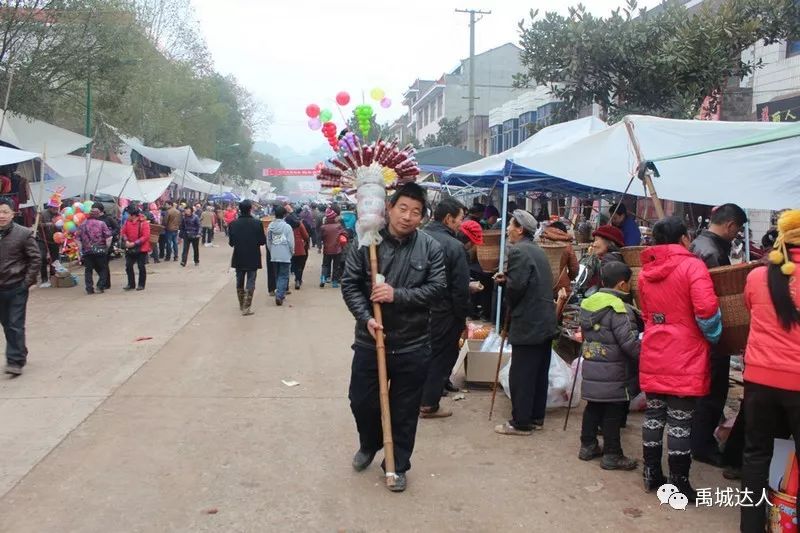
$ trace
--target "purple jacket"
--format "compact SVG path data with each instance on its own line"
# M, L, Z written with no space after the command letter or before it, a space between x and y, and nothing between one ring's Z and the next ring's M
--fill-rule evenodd
M93 245L105 245L107 239L112 237L112 233L106 223L96 218L89 217L80 228L78 232L78 237L80 241L82 253L88 253L91 249Z
M183 216L180 224L179 235L181 239L192 239L200 237L201 230L200 221L197 215L193 215L189 217Z

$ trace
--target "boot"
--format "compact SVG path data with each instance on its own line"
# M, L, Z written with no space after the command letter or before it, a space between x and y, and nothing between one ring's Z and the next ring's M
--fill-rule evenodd
M643 477L645 493L654 491L667 482L663 472L661 463L663 450L662 446L656 447L643 447L643 456L644 460Z
M242 289L237 289L237 294L239 303L239 307L240 311L243 311L244 307L244 303L245 291Z
M244 291L243 303L242 312L242 316L249 316L254 314L251 307L254 291L246 290L248 291Z
M690 504L696 504L697 494L692 487L689 480L689 473L691 465L691 456L687 454L685 455L671 455L668 460L670 471L669 482L677 487L679 491L687 497Z

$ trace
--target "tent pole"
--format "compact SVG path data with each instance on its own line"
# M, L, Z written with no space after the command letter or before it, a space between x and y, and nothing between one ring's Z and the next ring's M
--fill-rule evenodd
M646 189L649 193L653 201L657 215L661 220L666 216L661 201L658 196L651 178L645 171L644 176L644 182ZM623 119L625 124L627 132L637 160L637 171L644 162L644 158L641 152L640 146L633 130L633 124L627 116Z
M103 160L101 160L100 170L99 170L96 182L94 189L93 195L94 197L97 193L97 189L99 188L99 182L101 178L104 166L105 160L104 158Z
M750 217L749 210L745 208L745 212L747 217L747 221L744 226L745 242L745 262L749 263L751 260L751 251L750 228Z
M186 173L188 169L188 161L190 153L191 148L187 146L187 154L184 167L183 172L181 183L181 189L183 190L185 179Z
M0 135L1 137L4 126L10 94L12 86L13 77L14 71L12 67L9 71L9 76L6 93L4 101L2 117L0 120Z
M501 226L501 238L498 271L504 272L506 236L505 228L507 227L508 207L507 197L508 195L509 177L506 171L503 180L503 194L502 203ZM497 290L496 318L495 323L495 331L500 331L502 300L502 286L498 285Z
M132 170L128 177L125 181L121 190L120 191L119 195L117 197L117 203L119 209L120 205L119 201L130 179L134 174L134 171Z

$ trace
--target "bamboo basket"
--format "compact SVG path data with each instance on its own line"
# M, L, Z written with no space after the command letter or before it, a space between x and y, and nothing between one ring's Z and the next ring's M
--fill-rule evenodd
M709 270L720 305L723 329L721 338L715 350L721 354L734 355L741 353L746 348L750 323L750 315L744 300L744 288L748 274L755 268L761 265L757 262L715 268Z
M273 217L268 216L261 218L263 229L266 232L270 224L273 220Z
M150 244L157 244L159 240L160 235L164 232L165 227L163 225L155 224L150 224Z
M647 247L641 246L632 246L630 247L625 247L621 248L620 252L622 256L625 263L632 268L635 267L641 267L642 265L640 254Z
M483 244L477 246L477 257L480 265L484 272L497 272L499 269L500 245L502 230L487 230L483 232Z
M543 241L539 243L539 245L545 253L547 257L549 265L551 269L554 284L558 283L561 272L561 259L563 252L567 248L567 244L562 242L547 241Z

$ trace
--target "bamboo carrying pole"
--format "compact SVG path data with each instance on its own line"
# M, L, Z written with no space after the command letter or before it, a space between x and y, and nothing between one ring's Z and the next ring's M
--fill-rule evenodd
M385 463L386 484L390 487L394 486L396 477L389 395L386 354L383 329L378 329L375 336L378 368L379 392ZM372 286L376 285L378 273L377 245L373 243L369 247ZM373 315L378 324L382 326L382 311L380 303L373 303Z
M499 382L499 375L502 363L502 357L507 337L511 313L507 310L504 320L501 332L501 340L493 388L489 414L489 420L492 419L494 404L495 406L496 395Z
M660 199L658 196L653 184L651 176L646 172L644 174L644 184L653 201L656 212L659 219L663 219L666 216ZM633 130L633 125L627 117L623 119L637 160L637 173L640 166L645 162L637 139Z

